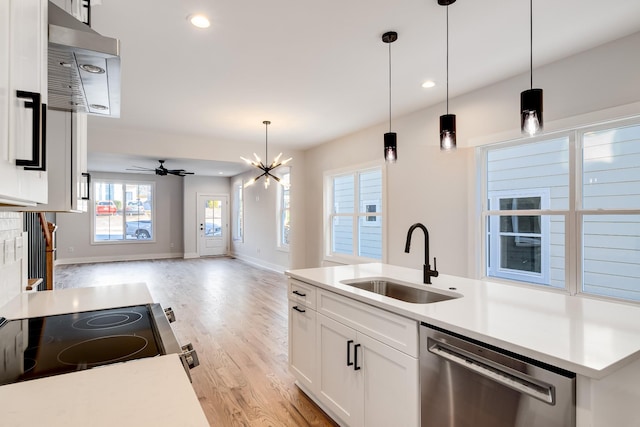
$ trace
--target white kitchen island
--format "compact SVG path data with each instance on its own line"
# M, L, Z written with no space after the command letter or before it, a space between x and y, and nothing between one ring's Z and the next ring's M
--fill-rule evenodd
M96 426L178 426L201 427L209 425L178 355L169 354L161 356L139 359L65 374L0 386L0 401L2 405L0 425L29 427L38 425L55 427ZM131 284L27 293L19 295L0 309L0 313L9 320L154 303L145 284Z
M311 285L309 290L320 295L335 295L366 304L373 310L380 310L419 322L424 322L497 347L576 373L577 377L576 395L577 399L576 419L578 427L638 426L640 422L640 335L640 306L610 302L518 286L443 275L433 279L433 285L422 285L422 271L382 264L361 264L344 266L295 270L286 272L293 284L303 282L302 286ZM413 304L358 289L343 283L351 279L388 278L394 281L461 296L452 300L428 304ZM299 295L290 293L290 299L304 307ZM411 354L413 350L404 351Z

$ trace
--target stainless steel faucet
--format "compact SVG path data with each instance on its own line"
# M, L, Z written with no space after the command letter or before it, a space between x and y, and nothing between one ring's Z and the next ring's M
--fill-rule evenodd
M423 266L423 283L427 284L431 284L431 277L438 277L439 274L437 270L436 262L436 258L434 256L434 268L432 271L429 262L429 236L427 228L423 224L419 223L414 223L409 229L407 235L405 246L405 253L409 253L412 234L416 228L420 228L424 232L425 238L425 262Z

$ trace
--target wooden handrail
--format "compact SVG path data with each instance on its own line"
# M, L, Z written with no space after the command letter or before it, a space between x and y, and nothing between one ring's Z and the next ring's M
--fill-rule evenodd
M41 227L45 240L47 248L48 249L52 248L53 244L53 240L51 232L44 212L39 212L39 216Z
M54 278L54 256L55 250L54 246L53 235L57 229L56 225L47 221L44 211L39 213L39 218L43 235L45 240L46 248L46 281L45 286L46 290L53 290Z

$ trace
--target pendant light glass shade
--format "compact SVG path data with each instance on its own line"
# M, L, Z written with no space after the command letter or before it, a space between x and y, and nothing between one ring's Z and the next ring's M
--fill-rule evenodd
M447 114L440 116L440 149L443 151L452 151L456 149L456 116L453 114L449 114L449 31L448 8L449 5L454 3L457 0L438 0L438 4L446 7L446 90L446 104Z
M456 116L453 114L448 114L440 116L440 149L444 151L451 151L456 149Z
M389 163L395 163L397 159L397 134L394 132L384 133L384 153L385 161Z
M395 163L397 160L397 135L395 132L391 132L391 44L397 40L398 36L396 32L391 31L383 34L382 39L383 42L389 45L389 132L384 134L384 158L387 163Z
M522 132L531 135L533 135L543 130L543 93L542 89L529 89L521 93L521 126Z
M533 39L533 27L532 0L530 0L530 89L521 92L521 131L531 136L543 130L543 89L533 88Z

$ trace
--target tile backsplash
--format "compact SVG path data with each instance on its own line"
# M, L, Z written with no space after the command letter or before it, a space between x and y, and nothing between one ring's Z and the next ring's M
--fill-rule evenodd
M25 260L23 258L23 252L26 242L23 238L23 222L21 213L0 211L0 307L20 293L24 289L26 278Z

